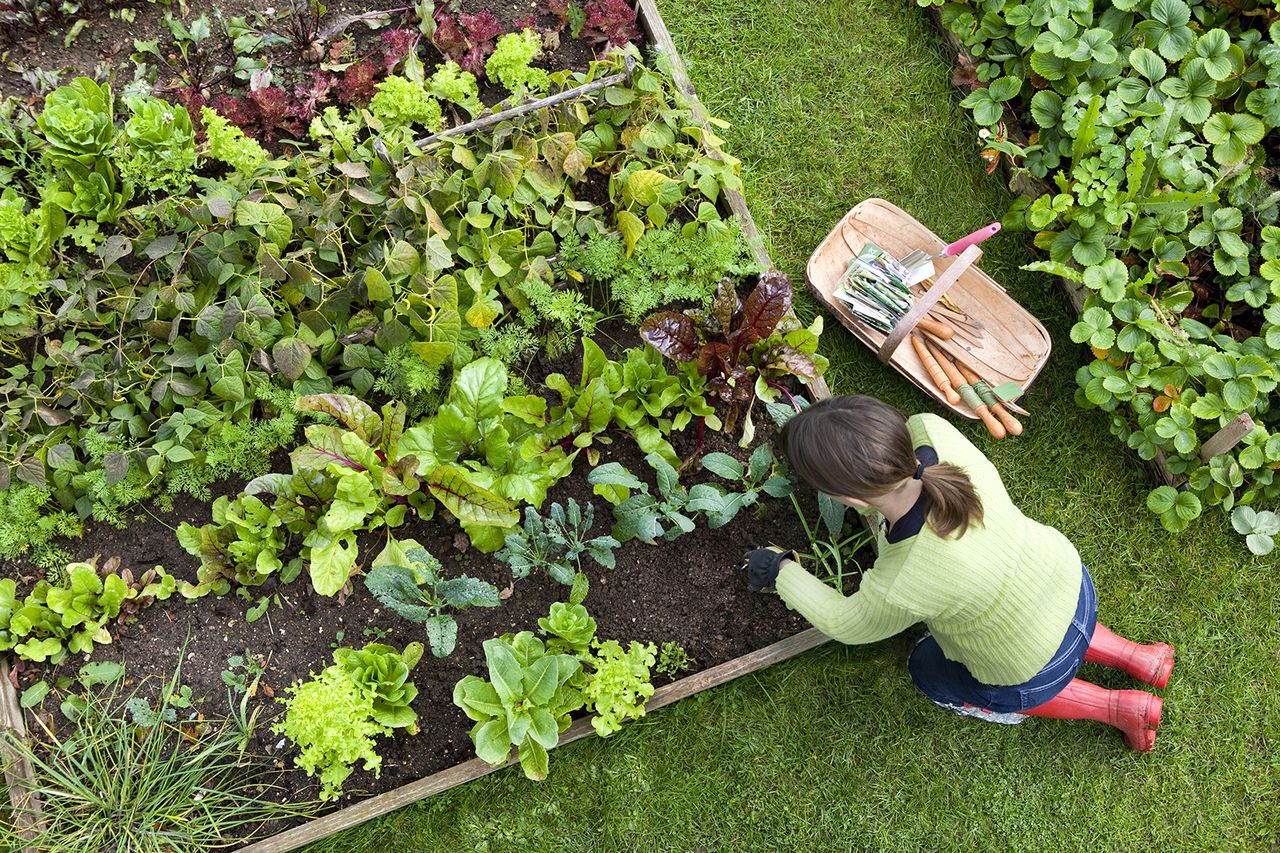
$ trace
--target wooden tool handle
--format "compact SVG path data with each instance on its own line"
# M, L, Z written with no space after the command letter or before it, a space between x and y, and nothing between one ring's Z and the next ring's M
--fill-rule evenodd
M929 352L933 355L952 384L959 392L962 398L974 411L994 438L1001 439L1006 436L1006 429L995 417L957 367L947 356L926 343Z
M922 317L916 324L918 328L928 333L941 340L951 340L955 335L955 329L947 323L926 317Z
M913 347L937 387L943 394L949 403L955 405L961 402L961 397L952 386L947 375L925 343L917 334L911 334L910 339Z
M1000 422L1008 434L1016 436L1021 434L1023 430L1022 424L1012 414L1008 412L991 391L989 387L983 382L965 365L957 362L957 366L965 380L977 390L988 405L990 410ZM983 389L986 393L982 394Z
M933 345L926 341L922 341L930 354L936 361L943 371L954 388L958 390L960 386L969 384L950 359Z

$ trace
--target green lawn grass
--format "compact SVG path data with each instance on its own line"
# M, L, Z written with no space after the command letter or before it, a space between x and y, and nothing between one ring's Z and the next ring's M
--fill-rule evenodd
M1075 408L1073 375L1082 355L1066 336L1071 319L1050 278L1018 272L1027 255L1021 236L1004 233L988 243L983 266L1045 322L1059 347L1025 404L1034 413L1022 438L994 444L973 424L963 427L1004 472L1007 487L1027 512L1072 536L1097 580L1103 621L1132 639L1171 641L1179 654L1156 752L1143 756L1127 751L1116 732L1093 723L1032 719L1017 727L993 726L939 712L911 687L903 664L915 632L872 647L828 646L658 712L607 740L589 739L555 751L550 780L535 785L511 769L408 808L311 848L318 851L521 850L578 851L667 850L1275 850L1280 833L1280 579L1276 561L1250 557L1219 513L1212 513L1179 538L1170 538L1143 506L1151 478L1109 433L1105 417ZM914 4L900 0L664 0L662 10L708 108L735 125L724 134L744 164L747 198L780 266L800 283L808 253L849 206L868 196L880 195L904 207L940 234L956 238L1000 215L1009 195L974 156L971 121L957 105L939 38ZM874 393L909 411L928 407L920 394L833 324L824 341L835 391ZM1087 666L1084 675L1111 687L1132 686L1119 674Z

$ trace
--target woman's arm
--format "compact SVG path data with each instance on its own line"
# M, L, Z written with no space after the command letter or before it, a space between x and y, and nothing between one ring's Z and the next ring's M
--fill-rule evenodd
M798 612L823 633L835 640L848 644L872 643L892 636L922 620L919 616L887 602L882 572L872 571L864 573L860 590L852 596L845 596L820 581L794 561L784 560L776 581L777 592L787 605Z

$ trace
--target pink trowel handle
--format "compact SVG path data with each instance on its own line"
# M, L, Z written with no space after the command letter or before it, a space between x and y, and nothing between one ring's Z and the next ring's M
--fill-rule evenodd
M1000 231L1002 225L998 222L994 222L950 244L943 250L942 256L949 257L958 255L970 246L983 242Z

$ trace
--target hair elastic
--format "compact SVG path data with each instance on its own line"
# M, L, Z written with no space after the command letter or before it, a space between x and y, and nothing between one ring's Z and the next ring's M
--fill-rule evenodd
M913 479L918 480L922 480L922 476L925 468L924 462L918 462L917 466L913 475Z

